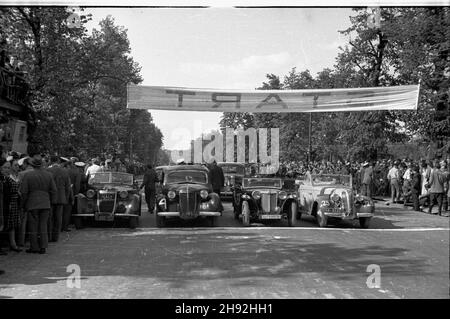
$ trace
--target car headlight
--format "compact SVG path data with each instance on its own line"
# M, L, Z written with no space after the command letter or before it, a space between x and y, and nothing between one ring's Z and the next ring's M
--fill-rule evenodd
M95 191L91 189L86 192L86 197L90 199L94 197L95 195Z
M119 197L122 199L124 199L128 197L128 192L126 191L120 191L119 193Z
M337 202L341 199L339 195L335 193L331 196L331 199L333 202Z
M207 198L209 194L207 190L201 190L200 193L200 195L202 199L206 199Z
M175 191L168 191L167 195L169 199L173 199L177 196L176 195Z
M258 191L253 191L252 193L252 197L257 200L261 198L261 193Z
M325 206L326 207L330 206L330 202L326 200L324 200L321 202L321 206Z
M281 200L285 200L287 197L287 193L284 191L280 191L279 193L279 197Z

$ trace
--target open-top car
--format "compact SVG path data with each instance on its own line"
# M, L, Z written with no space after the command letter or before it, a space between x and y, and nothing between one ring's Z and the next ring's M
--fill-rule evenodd
M99 172L91 176L88 182L88 188L86 192L78 194L75 199L76 210L72 215L76 228L82 228L84 219L92 218L96 221L113 221L117 218L127 218L129 221L129 227L133 228L137 227L141 210L141 197L137 183L135 183L133 174L120 172Z
M241 185L237 185L234 189L234 196L233 201L234 215L235 219L242 219L243 226L248 226L251 222L262 221L268 222L273 221L278 221L287 218L288 226L297 226L298 213L297 196L294 180L284 180L280 178L256 177L244 177Z
M216 164L222 168L223 173L225 178L224 185L220 191L220 195L221 199L233 199L233 187L237 184L242 184L242 179L245 174L245 165L241 163L227 162L220 162Z
M368 197L355 193L352 187L352 175L314 174L307 173L298 180L299 202L300 213L305 213L315 217L320 227L327 226L329 218L336 218L348 220L359 219L361 228L368 228L370 221L374 214L375 206L373 201Z
M217 217L221 215L221 204L219 194L214 193L208 175L208 169L200 165L177 165L165 168L164 173L164 178L161 190L156 197L156 221L157 227L164 227L166 219L173 218L188 220L203 218L208 219L210 226L214 226Z

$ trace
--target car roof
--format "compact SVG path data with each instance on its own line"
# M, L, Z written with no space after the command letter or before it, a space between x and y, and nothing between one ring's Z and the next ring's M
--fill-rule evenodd
M167 166L166 169L167 171L180 170L198 170L206 172L210 171L205 167L201 165L192 165L186 164L184 165L179 165Z
M245 163L239 162L219 162L216 164L221 165L238 165L245 166Z

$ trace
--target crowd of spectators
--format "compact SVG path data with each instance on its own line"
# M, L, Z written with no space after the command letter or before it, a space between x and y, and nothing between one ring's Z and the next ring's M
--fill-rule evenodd
M142 173L144 165L136 165L136 162L124 161L112 156L105 158L96 157L84 162L76 157L65 157L38 153L22 154L15 152L2 152L0 158L0 255L6 255L11 252L19 253L24 250L28 253L36 253L45 254L49 243L58 242L60 237L60 233L70 231L71 217L74 206L75 197L78 193L87 191L89 178L93 173L111 171L135 173ZM25 249L26 242L29 242L29 248Z

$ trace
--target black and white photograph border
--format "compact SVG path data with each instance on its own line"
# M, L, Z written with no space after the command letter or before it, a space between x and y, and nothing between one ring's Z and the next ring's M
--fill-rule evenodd
M169 317L278 317L285 302L340 299L449 299L450 117L449 1L340 1L339 7L330 1L81 1L1 1L0 11L0 299L145 299Z

